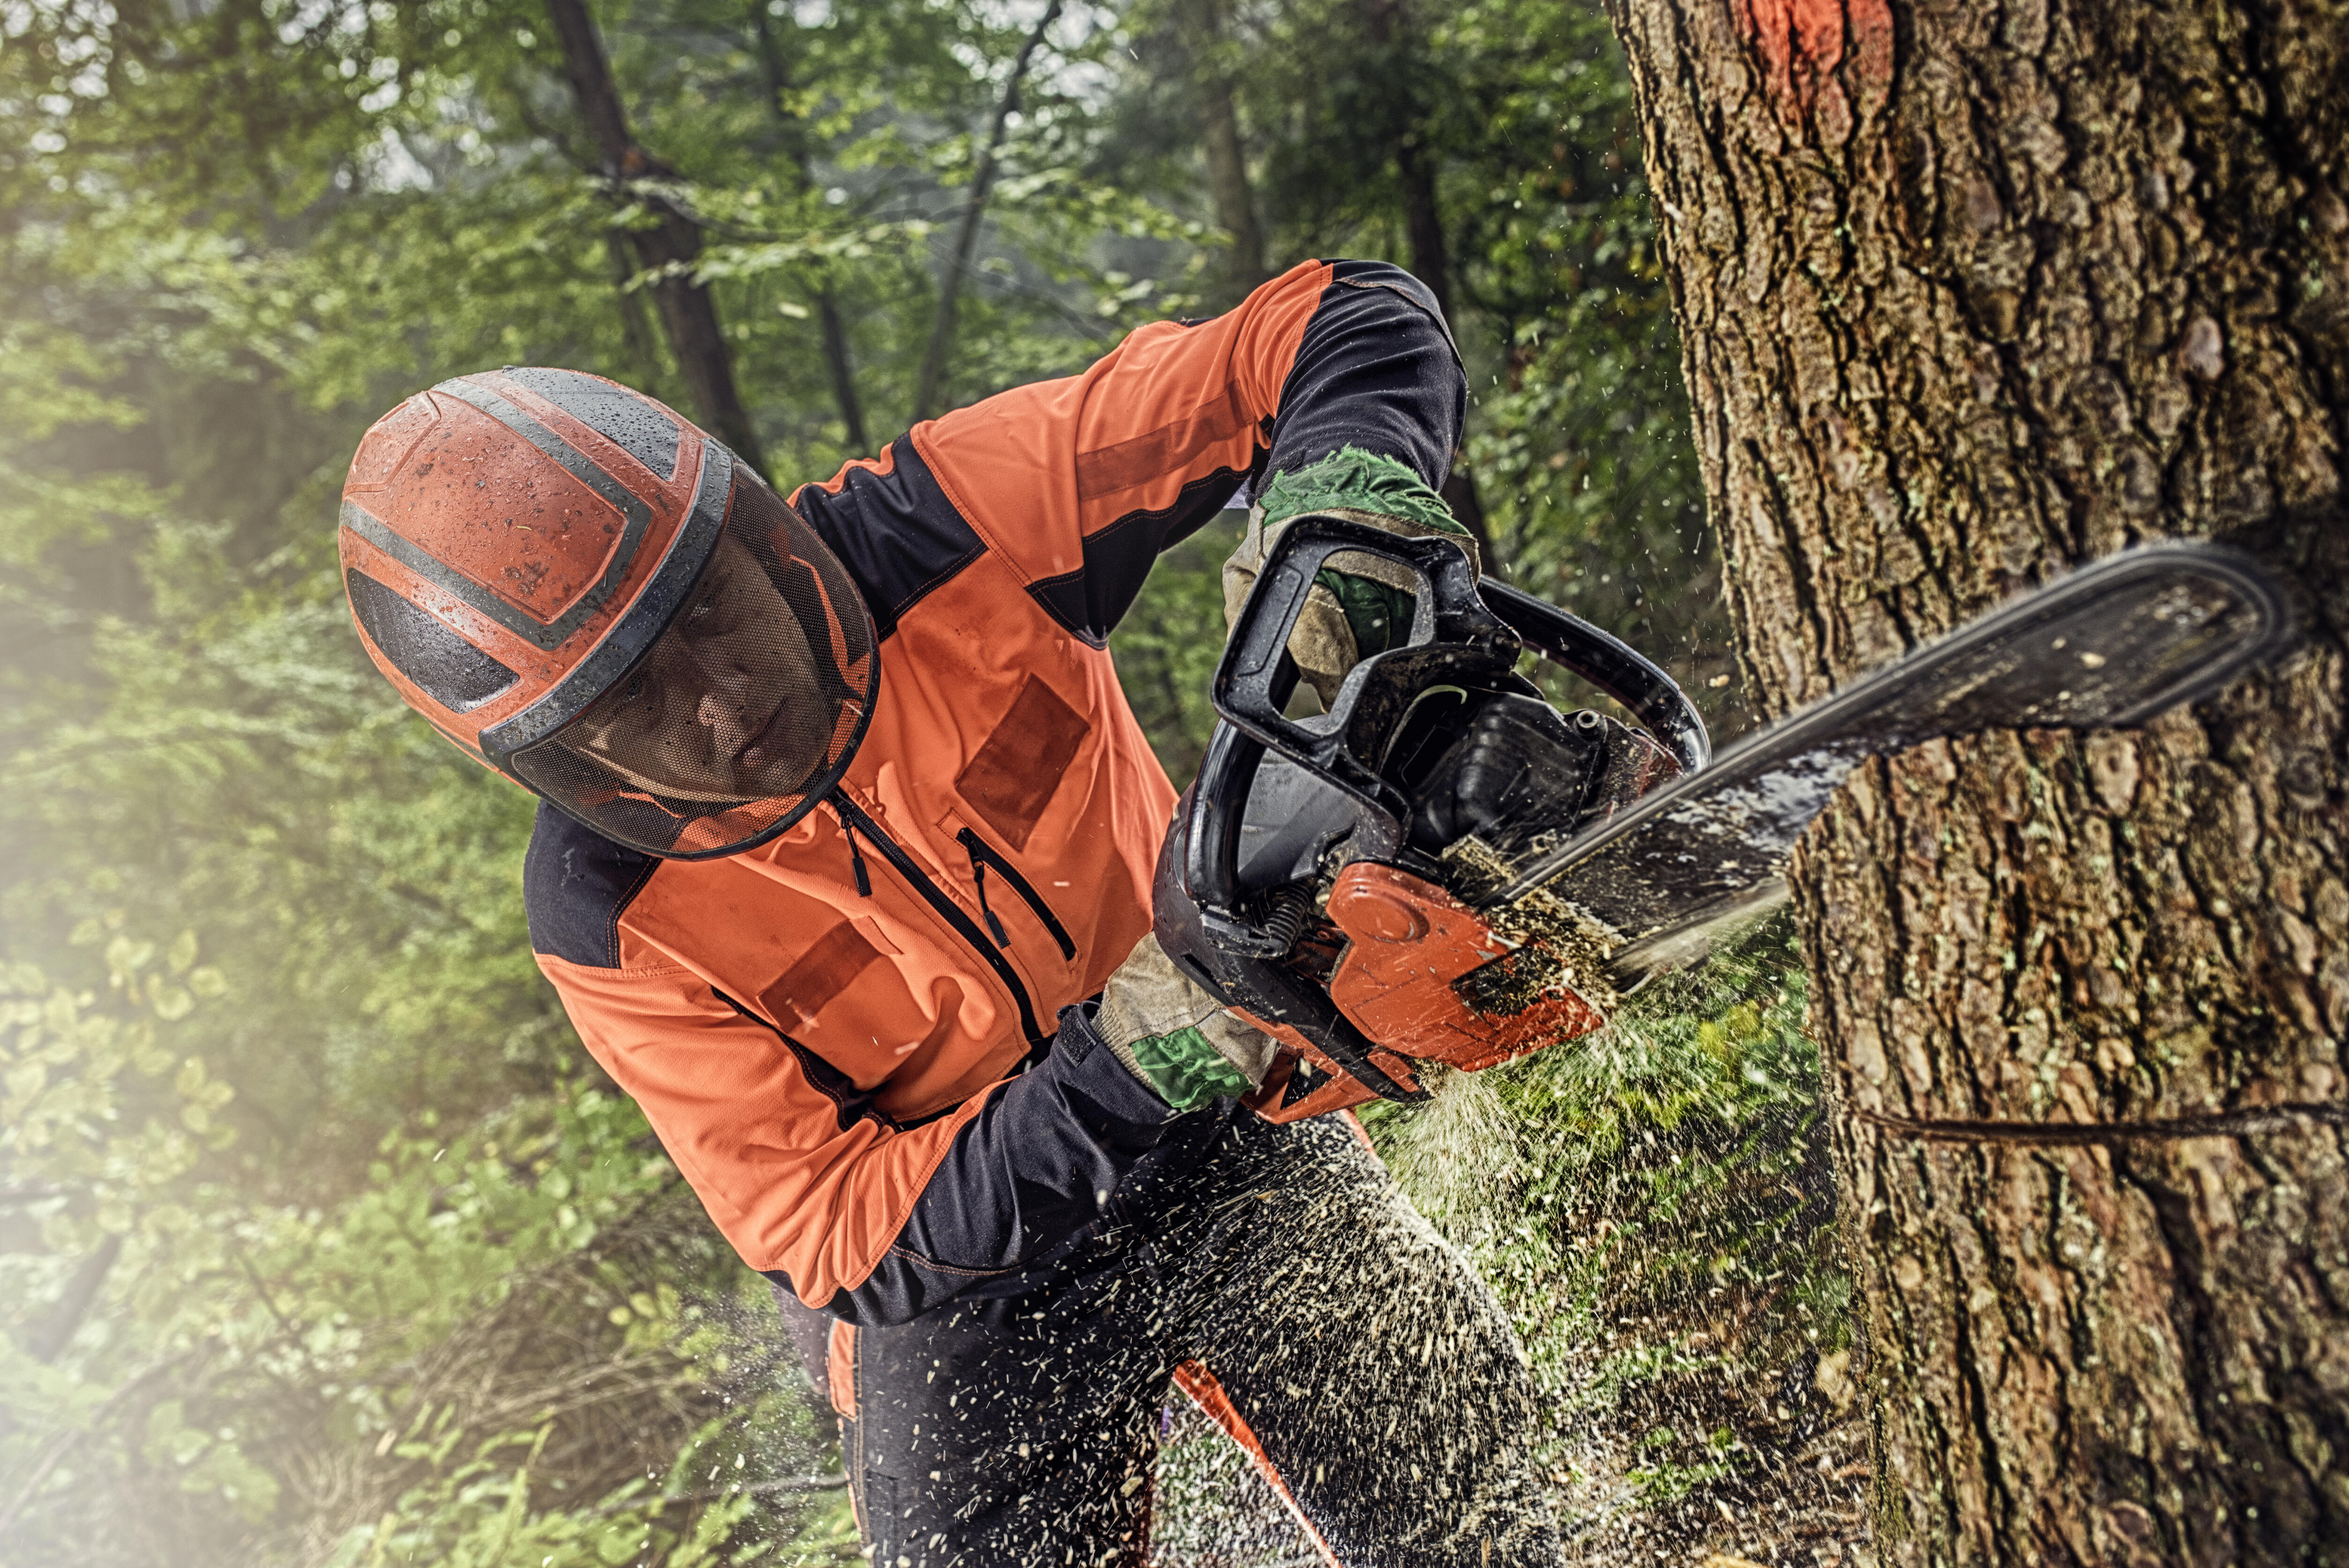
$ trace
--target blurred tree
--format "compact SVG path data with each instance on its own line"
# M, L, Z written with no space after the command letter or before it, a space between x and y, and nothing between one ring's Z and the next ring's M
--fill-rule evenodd
M797 168L799 193L804 200L813 187L812 148L804 116L796 110L792 63L785 57L780 20L766 0L752 0L748 8L756 36L766 99L784 143L784 153ZM869 443L855 378L854 358L835 286L827 268L819 272L814 292L823 357L848 451L866 451Z
M1214 219L1227 239L1214 303L1227 309L1270 275L1240 124L1235 81L1237 65L1226 0L1175 0L1173 26L1179 39L1195 109Z
M1019 111L1021 93L1050 27L1061 15L1061 0L1046 0L1045 7L1012 61L978 159L936 287L936 305L916 384L912 419L917 424L943 411L939 402L947 358L952 349L957 307L974 256L988 199L999 171L1003 142L1011 119Z
M562 46L566 72L600 159L601 171L616 195L626 193L647 209L645 219L629 226L628 235L660 308L670 348L689 394L691 410L699 422L760 473L766 472L761 446L738 389L731 359L709 290L694 274L702 237L695 219L659 186L676 172L664 166L636 140L612 76L599 32L582 0L545 0Z

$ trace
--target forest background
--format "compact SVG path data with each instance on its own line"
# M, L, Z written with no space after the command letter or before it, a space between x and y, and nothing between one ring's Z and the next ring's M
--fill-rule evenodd
M1505 576L1663 657L1729 734L1744 725L1623 64L1597 0L1136 0L1124 6L948 0L609 0L594 12L630 132L647 157L615 163L591 130L543 0L0 0L0 1560L12 1564L691 1563L853 1560L836 1462L764 1291L721 1244L640 1117L588 1062L530 960L518 884L532 803L440 742L367 666L336 581L333 504L358 432L401 397L450 375L513 362L609 374L705 418L665 308L679 289L707 302L765 470L784 486L825 476L935 410L1081 367L1145 320L1210 314L1306 256L1390 256L1438 288L1475 393L1454 499ZM1550 1469L1587 1561L1715 1550L1807 1563L1856 1537L1849 1346L1798 966L1769 930L1696 982L1661 990L1588 1047L1546 1054L1377 1131L1400 1175L1503 1290L1551 1395ZM1112 644L1122 680L1171 774L1186 779L1206 739L1226 525L1171 552ZM1299 1542L1229 1450L1171 1415L1157 1561L1288 1562Z

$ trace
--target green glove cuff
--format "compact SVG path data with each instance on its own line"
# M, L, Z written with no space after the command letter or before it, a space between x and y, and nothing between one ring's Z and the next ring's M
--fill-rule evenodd
M1413 469L1396 459L1348 447L1299 471L1274 475L1261 497L1267 530L1304 513L1334 510L1360 511L1402 519L1439 533L1467 538L1469 533L1453 515L1442 499ZM1365 658L1402 643L1413 621L1415 596L1404 589L1325 567L1314 580L1335 597L1354 637L1359 656Z
M1411 467L1393 458L1347 447L1300 470L1274 475L1258 497L1268 530L1304 512L1352 509L1401 518L1437 532L1466 537L1469 531L1455 519L1441 497Z
M1248 1079L1210 1044L1198 1028L1186 1026L1168 1034L1141 1037L1120 1052L1146 1084L1177 1113L1186 1113L1205 1106L1216 1097L1244 1096L1251 1088Z

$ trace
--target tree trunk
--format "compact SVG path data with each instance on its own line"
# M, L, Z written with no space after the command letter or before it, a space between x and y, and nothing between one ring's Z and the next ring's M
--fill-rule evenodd
M636 271L628 245L617 232L606 234L607 249L626 349L642 389L651 390L663 381L663 366L643 308L643 296L628 287Z
M1257 218L1240 132L1232 73L1229 67L1226 7L1221 0L1182 0L1175 18L1192 72L1211 200L1217 223L1228 239L1219 305L1234 306L1269 275L1263 234Z
M650 286L665 332L698 419L736 455L763 474L763 454L739 392L727 347L709 290L691 277L690 265L699 252L700 232L688 216L666 201L655 197L649 203L659 215L651 226L631 230L627 235L643 270L658 275ZM667 172L634 138L594 22L581 0L546 0L580 109L612 182L640 181Z
M916 423L935 416L943 392L946 366L952 345L960 292L973 256L988 195L998 173L998 156L1028 72L1048 30L1061 11L1062 0L1049 0L1044 11L1022 45L994 114L988 140L978 159L956 241L941 277L932 328L918 375L913 418Z
M833 288L828 281L817 290L817 311L823 353L836 408L842 417L845 444L852 452L864 453L868 448L868 438L856 387L847 331Z
M1415 119L1403 127L1395 151L1403 200L1403 211L1413 273L1433 292L1448 323L1456 319L1451 286L1447 239L1438 202L1434 163L1425 151L1423 127ZM1486 568L1498 573L1504 565L1493 539L1472 470L1466 464L1464 452L1454 452L1453 466L1442 488L1443 500L1478 542Z
M1864 768L1804 846L1795 868L1869 1357L1877 1518L1886 1561L1908 1563L2349 1563L2349 1214L2340 1039L2349 1029L2349 895L2342 632L2349 618L2349 540L2337 464L2349 422L2349 13L2338 0L1612 0L1634 73L1705 478L1750 680L1779 712L2071 566L2156 535L2220 535L2306 585L2309 648L2278 671L2132 733L1989 733ZM2085 1147L1966 1136L1958 1121L2102 1125ZM2147 1124L2272 1106L2221 1137Z
M862 453L867 449L867 439L844 321L829 275L823 275L814 292L822 348L836 407L843 425L845 444L852 452ZM784 138L802 193L813 187L812 161L804 120L786 108L784 99L790 86L789 74L766 0L752 0L750 10L771 110Z
M79 1261L60 1296L29 1333L25 1343L26 1351L36 1362L55 1363L88 1314L119 1257L125 1238L115 1232L105 1237L98 1248Z
M1366 37L1384 55L1380 77L1392 85L1386 129L1390 140L1411 270L1433 293L1449 326L1455 318L1447 237L1443 222L1437 182L1438 165L1428 148L1427 107L1405 84L1416 84L1425 73L1426 40L1403 0L1362 0L1360 12ZM1472 471L1465 465L1464 453L1457 451L1441 493L1449 508L1477 542L1485 570L1498 573L1505 567L1495 544Z

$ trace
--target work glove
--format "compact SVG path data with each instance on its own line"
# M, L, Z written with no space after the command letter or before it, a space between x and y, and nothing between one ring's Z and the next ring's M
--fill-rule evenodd
M1475 541L1433 489L1409 466L1394 459L1349 447L1302 469L1272 476L1252 509L1242 540L1222 570L1226 625L1233 624L1283 526L1306 513L1326 513L1408 537L1443 535L1456 539L1481 570ZM1288 644L1288 651L1327 710L1346 673L1361 659L1401 644L1409 635L1416 585L1414 575L1399 564L1356 553L1335 555L1317 577Z
M1278 1048L1275 1040L1227 1012L1216 997L1184 975L1164 951L1154 935L1145 935L1104 986L1093 1022L1098 1035L1125 1066L1178 1113L1194 1110L1220 1096L1237 1096L1260 1085Z

